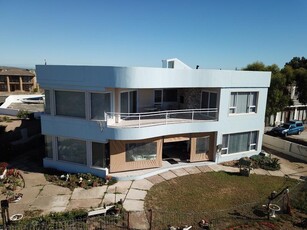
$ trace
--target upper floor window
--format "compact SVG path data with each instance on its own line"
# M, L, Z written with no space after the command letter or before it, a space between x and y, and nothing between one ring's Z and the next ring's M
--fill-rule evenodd
M168 68L174 68L174 61L168 61Z
M24 76L23 78L22 76L22 81L25 83L30 83L32 81L32 77L28 76Z
M111 112L111 94L109 93L91 93L91 119L100 120L104 120L105 118L105 112Z
M69 116L74 117L85 118L85 93L83 92L62 91L61 91L55 91L56 112L56 115Z
M177 102L177 89L158 89L154 90L154 103L157 104L162 104L162 102Z
M210 92L204 91L202 92L201 103L201 108L217 108L217 93L215 92Z
M45 90L45 110L44 110L46 114L50 114L51 113L50 106L50 90Z
M231 95L230 105L229 109L229 113L233 114L248 113L256 113L257 109L257 101L258 93L256 92L232 92Z
M177 89L163 89L163 102L177 102Z
M10 82L19 82L19 77L17 76L10 76L9 78Z

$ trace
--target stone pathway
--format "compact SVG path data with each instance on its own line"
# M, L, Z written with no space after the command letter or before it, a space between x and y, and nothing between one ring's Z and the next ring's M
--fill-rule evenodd
M60 187L52 184L46 181L44 175L40 173L23 171L23 176L26 182L26 186L21 191L23 197L19 202L10 204L10 215L22 213L27 210L41 210L43 215L52 212L66 211L81 208L89 209L93 208L100 207L104 204L108 204L118 202L122 198L124 208L128 211L133 211L130 217L130 224L132 229L148 229L149 226L144 209L144 203L147 192L155 185L164 181L170 180L177 177L199 173L216 171L239 172L238 168L224 166L222 165L211 165L207 166L195 166L175 169L152 176L145 179L134 181L120 181L113 185L96 187L86 190L82 188L77 188L72 191L67 188ZM307 163L302 163L292 162L283 160L281 170L275 171L269 171L261 169L254 169L250 172L259 175L283 176L287 175L292 178L298 179L302 176L307 176Z

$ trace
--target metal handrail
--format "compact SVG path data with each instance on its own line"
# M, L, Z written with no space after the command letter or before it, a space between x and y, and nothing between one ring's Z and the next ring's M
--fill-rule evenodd
M218 108L210 108L208 109L194 109L172 110L168 110L148 112L134 113L129 113L107 112L105 114L105 119L107 126L133 127L140 127L160 125L165 125L171 123L179 123L199 121L206 120L204 121L213 120L217 120ZM127 121L130 121L134 124L128 124ZM136 124L131 121L138 121ZM149 118L151 122L145 122L149 120Z

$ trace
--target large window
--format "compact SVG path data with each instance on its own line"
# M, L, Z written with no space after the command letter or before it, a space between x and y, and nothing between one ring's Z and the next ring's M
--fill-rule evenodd
M157 147L157 143L155 142L151 142L149 143L132 143L126 144L126 162L136 161L147 160L152 160L156 159Z
M163 102L177 102L177 89L163 89Z
M216 109L217 107L217 93L215 92L211 92L203 91L201 95L201 108L205 109L209 109L207 110L209 111L205 112L206 115L212 117L212 118L216 118L218 113L211 109ZM211 111L209 110L210 108L211 110Z
M217 93L213 92L207 92L205 91L203 92L202 93L201 108L217 108Z
M50 100L50 91L49 90L45 90L45 112L46 114L50 114L50 103L51 105Z
M60 115L67 116L85 118L85 94L84 92L80 92L60 91L55 91L56 107L56 115Z
M202 137L196 138L196 154L205 154L203 153L207 154L209 152L210 138L209 136L205 136L207 137Z
M158 105L161 105L162 103L162 90L155 90L154 93L154 103Z
M67 138L62 137L58 137L58 159L60 160L72 162L82 164L87 164L86 157L86 142L84 141Z
M104 168L107 167L107 153L108 149L106 148L106 144L93 142L92 145L92 166Z
M257 150L258 138L258 133L257 131L253 131L251 132L237 133L233 134L229 134L223 135L222 148L222 154L230 154L235 153L248 151Z
M45 150L46 156L47 158L51 158L52 159L53 157L53 153L52 142L52 138L51 136L47 136L46 134L45 139Z
M230 105L229 109L229 113L233 114L248 113L255 113L257 109L257 99L258 93L256 92L232 92L231 95Z
M109 93L91 93L91 119L100 120L104 120L105 118L105 112L110 112L111 110L111 94Z

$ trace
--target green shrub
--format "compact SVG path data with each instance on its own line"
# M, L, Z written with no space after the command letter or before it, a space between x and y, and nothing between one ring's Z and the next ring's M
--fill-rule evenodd
M0 123L1 121L6 122L12 122L12 119L7 116L3 116L5 117L2 117L2 120L0 117Z
M63 222L76 220L81 219L85 219L87 216L87 211L82 209L77 209L79 210L76 210L65 212L50 213L50 214L42 216L38 216L30 218L25 218L17 223L16 224L15 226L22 227L22 229L26 229L30 228L33 229L37 226L39 230L43 226L47 229L53 229L53 223L58 222ZM32 216L34 215L30 215L28 216ZM67 229L72 229L70 228L69 228Z
M28 118L29 114L30 114L29 111L25 110L19 110L19 111L17 115L18 118L20 119L24 119Z
M252 167L255 168L259 168L259 167L263 169L268 170L275 171L280 169L280 165L279 160L278 158L272 158L265 156L258 155L254 155L249 158L252 160Z

